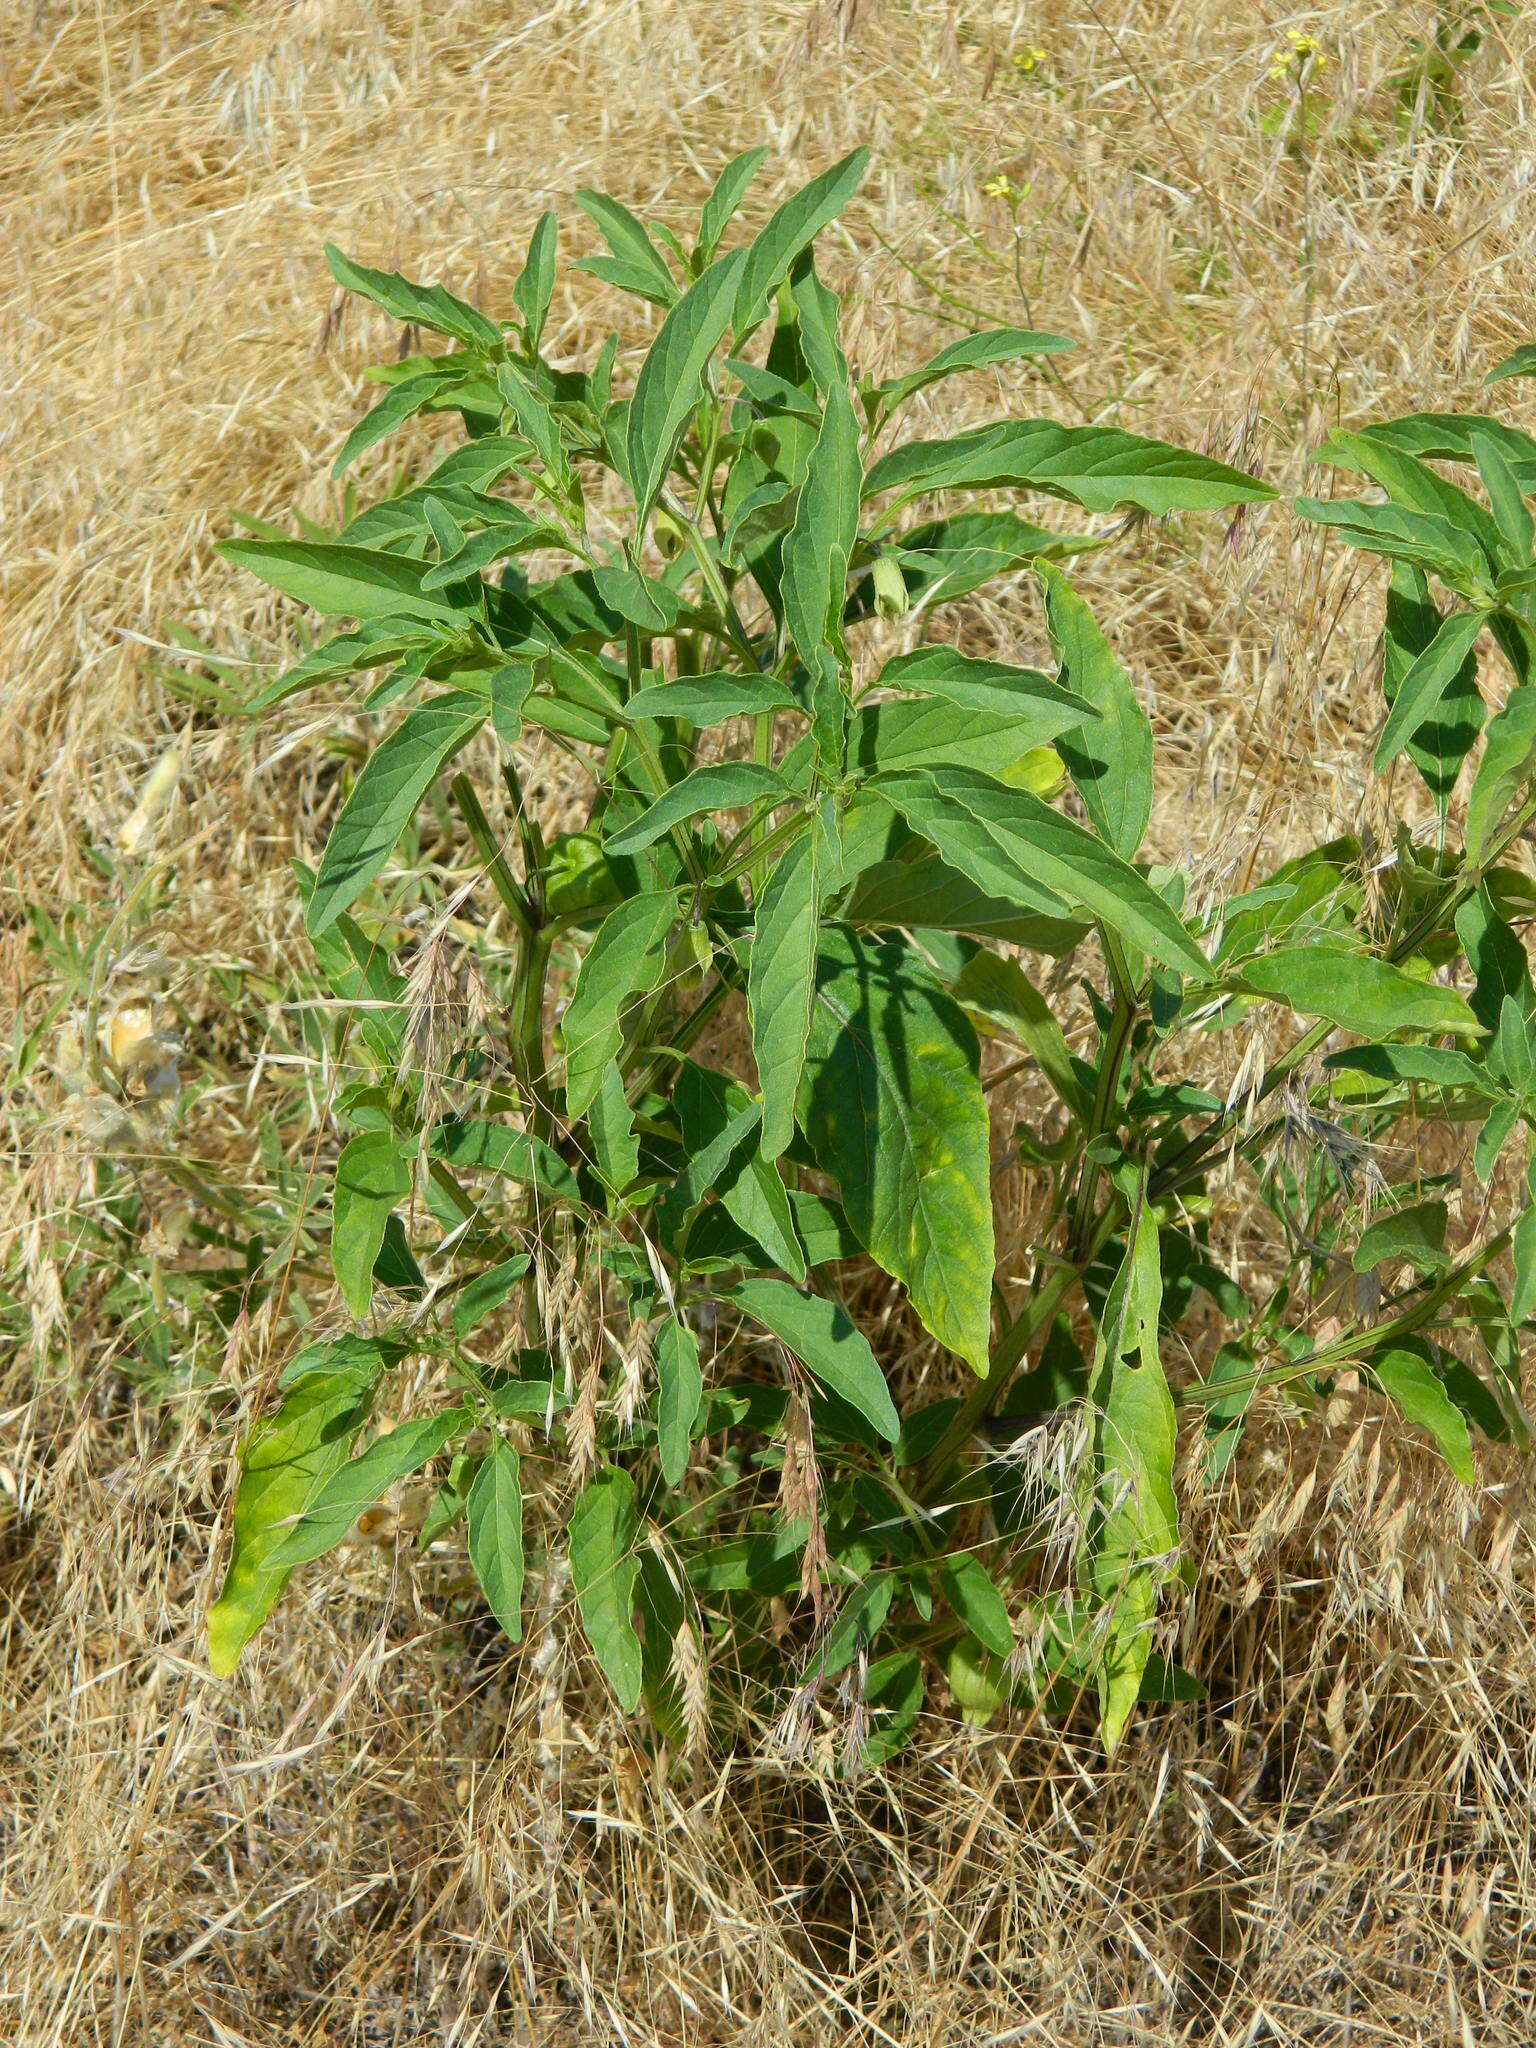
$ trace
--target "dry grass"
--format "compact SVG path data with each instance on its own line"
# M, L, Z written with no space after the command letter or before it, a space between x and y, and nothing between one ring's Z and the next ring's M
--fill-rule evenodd
M361 1545L300 1585L235 1682L209 1679L198 1628L219 1546L232 1426L292 1336L280 1318L245 1331L223 1367L178 1307L188 1195L169 1173L148 1176L137 1265L169 1339L159 1407L135 1398L145 1334L85 1245L100 1197L88 1151L30 1037L70 1005L117 1000L70 961L92 934L167 954L193 1084L175 1140L186 1172L259 1191L279 1148L318 1129L282 1003L302 974L288 859L313 848L347 714L309 706L259 730L188 708L155 679L167 618L244 660L279 660L284 627L208 550L229 509L331 511L328 460L358 402L357 369L393 339L355 305L333 326L322 239L502 304L535 211L589 182L661 211L690 206L727 152L766 139L782 185L865 139L878 163L840 259L867 364L949 338L949 301L1081 335L1059 393L991 374L935 400L955 416L1047 403L1232 454L1294 488L1328 419L1475 402L1480 371L1536 329L1536 42L1506 22L1465 71L1461 137L1396 129L1391 77L1434 7L1340 0L1307 13L1198 0L532 3L8 1L0 50L5 611L0 627L0 958L17 1017L2 1251L19 1290L0 1430L6 1677L0 2037L18 2046L625 2043L627 2048L819 2048L819 2044L1526 2043L1536 2014L1536 1621L1526 1477L1496 1455L1469 1497L1346 1398L1321 1425L1276 1406L1215 1498L1189 1480L1191 1546L1208 1566L1179 1653L1213 1682L1210 1702L1149 1715L1109 1769L1088 1742L1026 1726L970 1736L936 1695L922 1743L882 1783L843 1787L752 1748L666 1777L577 1668L556 1600L520 1663L458 1603L455 1567ZM1414 798L1366 786L1372 618L1355 570L1272 512L1182 547L1148 536L1086 582L1153 694L1163 743L1158 841L1218 878L1284 853L1304 834L1383 823ZM1270 60L1291 26L1318 33L1331 56L1320 134L1300 156L1264 130ZM131 861L102 863L154 762L183 748L179 793ZM595 284L557 303L554 347L575 351L613 310ZM1024 600L1003 596L964 622L977 643L1035 638ZM1028 194L1015 211L980 188L1000 172ZM1048 54L1032 78L1009 61L1031 44ZM40 947L25 911L58 921Z

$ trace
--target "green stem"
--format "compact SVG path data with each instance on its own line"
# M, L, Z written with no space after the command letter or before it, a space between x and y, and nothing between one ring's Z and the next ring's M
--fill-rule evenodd
M994 1347L988 1371L969 1394L927 1461L914 1492L919 1500L929 1499L975 1428L1001 1396L1028 1349L1098 1253L1115 1226L1114 1204L1092 1221L1083 1209L1073 1235L1083 1233L1076 1258L1058 1266L1049 1280L1035 1290ZM1357 1356L1365 1343L1375 1347L1416 1333L1508 1246L1513 1231L1506 1228L1400 1315L1369 1330L1343 1337L1300 1360L1241 1381L1203 1382L1180 1390L1174 1398L1182 1405L1197 1404L1306 1376ZM1102 1129L1118 1088L1118 1072L1135 1018L1117 975L1117 1007L1106 1042L1092 1116L1095 1134ZM1148 1199L1168 1194L1201 1169L1211 1153L1231 1132L1234 1119L1229 1114L1205 1130L1150 1181ZM1474 892L1487 872L1536 816L1536 795L1534 791L1452 899L1458 905ZM1264 1099L1324 1041L1334 1027L1325 1021L1313 1026L1265 1072L1255 1098ZM1443 921L1448 907L1442 903L1388 951L1388 959L1407 958L1429 929Z
M547 1069L543 1027L545 984L553 935L546 929L535 928L523 941L517 964L509 1029L514 1070L526 1101L530 1125L534 1135L548 1143L553 1133L553 1118L547 1098Z
M711 517L715 519L715 509L711 493L711 485L718 458L718 449L726 415L726 407L711 390L711 401L709 405L709 429L704 444L698 476L698 495L695 513L696 523L702 523L702 513L707 510ZM714 383L712 364L709 373L710 385Z
M1093 1207L1103 1170L1089 1155L1089 1146L1108 1133L1113 1125L1122 1071L1135 1026L1138 1004L1122 952L1114 936L1100 928L1115 990L1115 1003L1102 1052L1089 1126L1084 1135L1082 1167L1073 1208L1073 1220L1068 1240L1068 1256L1076 1266L1081 1264L1083 1249L1092 1228Z
M450 791L472 841L484 864L491 882L525 945L532 934L533 920L530 907L505 858L492 827L467 776L461 773L453 778Z
M639 720L623 728L646 778L657 796L664 794L670 785L660 757ZM709 878L692 835L685 824L671 826L668 836L684 865L691 883L696 887L703 887Z
M475 1225L497 1247L497 1256L505 1257L513 1255L522 1249L520 1241L488 1224L483 1219L483 1204L468 1193L443 1161L434 1159L428 1161L428 1172L433 1182L459 1216L461 1224Z
M1411 928L1388 948L1384 956L1393 965L1411 956L1425 939L1478 890L1488 873L1536 818L1536 792L1531 792L1489 850L1448 896L1423 913ZM1154 1176L1149 1192L1153 1199L1172 1192L1204 1169L1208 1158L1230 1134L1237 1117L1229 1111L1200 1132ZM1250 1102L1254 1104L1267 1098L1329 1035L1335 1027L1325 1020L1312 1026L1289 1050L1267 1068Z
M734 879L751 866L796 837L805 826L809 813L807 809L797 809L792 816L780 822L759 843L752 844L753 825L745 827L728 842L721 855L722 865L715 869L710 879L713 886L720 886Z
M1481 886L1487 875L1536 817L1536 792L1532 792L1520 806L1488 852L1460 881L1450 897L1425 912L1400 942L1390 950L1388 957L1394 960L1408 957L1433 930L1456 912Z
M1232 1131L1239 1112L1228 1111L1193 1137L1186 1146L1160 1169L1149 1184L1149 1199L1157 1199L1174 1190L1203 1170L1210 1155ZM1248 1102L1254 1104L1267 1098L1328 1036L1335 1027L1326 1020L1313 1026L1284 1054L1268 1067Z
M526 799L516 762L509 755L502 763L503 782L511 802L523 857L524 875L523 891L532 922L537 925L544 921L544 895L547 849L541 832Z
M1049 1279L1033 1288L1018 1316L1001 1335L991 1355L988 1371L974 1386L926 1460L912 1493L922 1503L930 1499L957 1453L965 1447L977 1425L1001 1395L1037 1334L1049 1324L1079 1276L1079 1267L1069 1264L1058 1265Z
M632 622L626 620L625 627L626 669L627 685L626 696L634 696L642 686L643 671L641 637L638 627Z
M682 1019L670 1034L667 1046L652 1056L648 1064L639 1074L631 1090L632 1099L645 1094L673 1054L685 1051L692 1045L728 995L739 987L739 981L721 975L686 1018Z
M748 633L705 537L682 503L669 488L663 486L659 501L678 525L721 614L722 623L727 627L730 642L755 673L762 669Z
M1510 1244L1514 1230L1510 1227L1499 1232L1465 1262L1448 1273L1417 1302L1398 1316L1335 1340L1300 1359L1237 1379L1196 1382L1177 1391L1174 1398L1181 1405L1200 1405L1275 1386L1359 1359L1361 1352L1411 1336L1433 1321L1442 1304L1457 1297Z

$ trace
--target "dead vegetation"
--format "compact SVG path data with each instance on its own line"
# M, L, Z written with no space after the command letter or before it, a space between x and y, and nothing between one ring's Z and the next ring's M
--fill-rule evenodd
M293 1343L290 1303L236 1325L226 1347L186 1283L210 1257L192 1227L214 1197L252 1201L326 1142L324 1086L290 1006L308 985L288 861L315 851L355 718L337 701L251 727L224 703L287 651L276 613L209 553L232 505L273 519L335 510L328 468L387 324L332 302L323 239L501 305L535 212L592 183L666 217L737 147L770 141L782 186L864 139L878 158L841 259L865 366L992 318L1079 336L1055 389L1007 371L949 388L947 419L1034 408L1122 420L1308 487L1306 452L1329 421L1477 403L1481 370L1536 332L1532 30L1495 16L1443 101L1412 53L1455 8L1339 0L1305 14L1186 1L571 4L494 9L338 0L60 5L10 0L0 62L6 564L0 635L0 953L12 1015L0 1286L5 1684L0 2036L20 2047L619 2042L643 2048L1052 2043L1525 2043L1536 2003L1536 1632L1527 1477L1513 1456L1486 1452L1471 1496L1349 1394L1320 1427L1275 1401L1215 1495L1188 1469L1188 1529L1204 1576L1179 1618L1182 1660L1210 1681L1209 1701L1150 1712L1109 1769L1085 1734L1015 1724L971 1735L936 1685L923 1740L881 1781L846 1785L754 1742L665 1770L610 1712L565 1635L558 1587L520 1656L468 1610L451 1553L417 1566L385 1529L304 1577L234 1682L206 1675L199 1626L219 1557L233 1432ZM1147 687L1162 736L1157 848L1211 879L1260 871L1305 835L1388 828L1417 798L1367 781L1373 612L1356 564L1270 511L1093 559L1084 587ZM162 1151L122 1224L94 1163L126 1117ZM1292 28L1317 36L1330 62L1302 109L1271 70ZM962 629L978 647L1038 640L1024 597L976 605ZM600 333L615 306L593 281L555 308L551 353ZM168 620L237 666L186 661ZM110 1073L94 1050L102 1020L119 1027ZM1245 1255L1240 1187L1224 1227Z

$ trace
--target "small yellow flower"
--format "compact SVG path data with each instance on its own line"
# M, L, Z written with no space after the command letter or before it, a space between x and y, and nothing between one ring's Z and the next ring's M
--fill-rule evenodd
M1328 68L1329 60L1317 37L1309 33L1292 29L1287 33L1288 49L1279 53L1271 65L1268 74L1272 80L1282 81L1310 70L1311 76L1319 75Z
M1024 76L1031 76L1046 62L1047 52L1038 46L1030 46L1014 54L1011 60L1014 69Z
M1012 202L1017 200L1021 195L1006 175L998 174L986 181L982 188L984 195L993 198Z

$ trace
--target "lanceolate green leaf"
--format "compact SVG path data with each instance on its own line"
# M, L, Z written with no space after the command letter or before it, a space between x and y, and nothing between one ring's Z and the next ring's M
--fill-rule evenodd
M538 350L555 285L559 217L551 211L542 214L534 229L524 268L513 290L514 300L523 316L529 350Z
M584 188L576 193L576 202L598 228L612 253L610 257L589 258L573 266L659 305L671 306L679 296L678 286L666 262L641 220L628 208L607 194Z
M1536 1164L1527 1170L1522 1211L1514 1226L1512 1249L1515 1271L1514 1285L1510 1297L1509 1314L1511 1323L1517 1326L1536 1317Z
M1439 516L1475 538L1485 553L1491 569L1502 553L1499 531L1490 513L1460 488L1394 444L1392 434L1373 429L1363 432L1335 432L1318 451L1318 458L1367 476L1407 510Z
M775 287L788 273L795 259L844 208L861 183L870 152L863 146L850 153L785 201L775 212L749 247L737 290L733 322L737 344L762 320Z
M898 537L894 547L913 607L927 611L961 598L991 580L1037 559L1062 560L1101 547L1105 541L1092 536L1053 532L1025 521L1012 512L971 512L926 523ZM870 609L871 589L867 580L857 585L849 610L863 616Z
M968 877L933 853L918 858L882 861L864 871L840 912L846 922L869 929L894 927L964 933L996 939L1059 956L1071 952L1092 929L1088 919L1070 914L1065 904L1056 904L1058 916L1019 908L1015 902L983 893Z
M210 1665L217 1675L227 1676L279 1597L290 1572L272 1562L295 1518L302 1516L348 1456L353 1439L367 1417L374 1383L383 1362L379 1352L366 1349L344 1354L346 1362L333 1371L319 1364L288 1388L278 1409L255 1423L241 1448L242 1474L234 1508L232 1548L221 1592L207 1617Z
M1098 717L1084 720L1061 740L1059 748L1091 819L1109 845L1128 861L1137 854L1150 817L1153 795L1153 734L1146 712L1087 605L1057 568L1041 561L1035 568L1044 594L1047 626L1060 668L1060 682L1091 704Z
M982 1644L995 1655L1007 1656L1017 1647L1007 1604L980 1560L970 1553L963 1552L946 1559L941 1568L941 1577L946 1595L953 1610Z
M1162 1587L1176 1564L1179 1534L1172 1473L1176 1439L1175 1410L1157 1345L1161 1289L1157 1227L1149 1211L1141 1207L1136 1217L1128 1250L1101 1316L1088 1397L1095 1420L1096 1497L1089 1541L1088 1586L1108 1615L1097 1662L1101 1737L1108 1752L1115 1750L1134 1706L1152 1648L1152 1627Z
M488 716L489 701L466 692L453 692L413 709L368 759L330 834L307 911L307 925L312 934L323 933L356 899L385 866L425 794L445 763L473 737Z
M695 255L696 264L707 264L713 260L720 242L760 167L770 153L766 146L758 146L744 151L731 159L721 171L701 213L699 238Z
M1070 338L1050 333L1004 328L968 336L944 348L923 368L889 380L877 387L889 414L906 400L934 382L960 372L1068 351L1076 345Z
M888 1572L876 1570L851 1591L802 1670L803 1681L808 1685L840 1674L875 1639L890 1610L895 1592L894 1576Z
M1368 1272L1386 1261L1400 1261L1424 1270L1443 1270L1452 1263L1446 1247L1448 1212L1445 1202L1432 1200L1411 1204L1401 1209L1374 1217L1361 1235L1351 1261L1356 1272Z
M1526 1015L1536 1012L1536 1001L1525 944L1501 910L1486 881L1455 912L1455 928L1465 956L1476 980L1467 1001L1472 1015L1489 1032L1497 1030L1505 1001L1512 996Z
M1536 344L1527 344L1519 347L1486 374L1483 381L1486 387L1510 378L1536 376Z
M571 1168L551 1147L532 1134L508 1124L481 1119L451 1119L436 1127L430 1138L430 1154L457 1168L485 1170L517 1183L532 1185L544 1195L576 1203L580 1201L580 1187Z
M250 699L246 708L253 713L265 711L314 685L385 665L401 655L445 644L446 637L439 628L422 620L387 617L369 621L353 630L330 637Z
M625 705L625 715L629 720L680 718L697 727L708 727L733 717L798 708L787 688L768 677L726 672L714 672L652 685L638 691Z
M807 1295L781 1281L763 1277L744 1281L734 1291L733 1298L752 1318L774 1334L825 1386L849 1402L890 1442L897 1440L901 1421L872 1348L837 1299Z
M592 582L599 601L620 619L639 628L642 634L657 635L668 633L677 625L681 614L680 602L670 587L627 566L610 566L592 571Z
M1409 1420L1427 1431L1434 1439L1455 1476L1465 1484L1475 1484L1476 1474L1467 1422L1460 1410L1455 1406L1429 1360L1415 1349L1394 1348L1373 1354L1369 1361L1371 1372Z
M430 477L412 489L380 501L357 514L336 537L342 542L370 551L398 551L405 542L412 545L399 559L412 559L433 532L431 505L448 510L464 529L481 525L515 525L541 536L543 544L565 547L567 539L507 500L491 494L487 487L507 468L526 463L535 451L522 440L509 441L487 436L493 448L503 451L498 457L487 453L479 470L468 466L463 474L456 474L450 460L440 466L450 474L440 482Z
M663 1478L670 1487L679 1484L688 1466L694 1426L704 1396L698 1342L692 1330L673 1314L664 1320L656 1335L653 1352L658 1384L658 1445Z
M517 1254L477 1274L453 1297L452 1317L455 1334L461 1338L468 1336L484 1319L502 1305L515 1287L527 1274L531 1261L527 1254Z
M1407 1028L1427 1032L1477 1032L1477 1020L1464 998L1455 991L1414 977L1383 959L1341 945L1316 945L1278 949L1245 962L1236 970L1245 988L1284 1002L1301 1015L1317 1017L1370 1037Z
M986 893L1064 917L1068 906L1077 906L1165 966L1202 978L1209 974L1209 966L1174 911L1136 870L1095 837L1025 790L1014 789L970 768L941 767L922 773L881 776L873 787L937 847L942 856Z
M1474 432L1470 445L1506 550L1505 560L1517 571L1530 566L1536 531L1526 497L1528 484L1495 436Z
M837 295L817 276L813 253L807 249L797 261L792 272L791 297L799 322L798 341L815 386L823 400L835 389L846 390L852 373L841 340L841 304Z
M825 412L784 550L782 588L786 627L811 680L811 709L820 755L830 771L842 766L843 674L847 658L843 635L843 612L849 562L858 534L859 486L862 473L857 420L846 387L834 387L827 395Z
M523 716L558 733L593 744L607 745L612 739L614 726L623 720L623 706L611 680L594 656L554 646L541 666L541 685L521 707Z
M633 1551L639 1523L634 1481L628 1471L610 1465L589 1480L572 1509L569 1526L569 1554L573 1586L587 1638L624 1711L632 1712L639 1703L642 1676L641 1647L634 1623L635 1589L639 1566Z
M988 1354L994 1249L986 1104L980 1089L976 1037L964 1014L906 947L865 940L851 932L827 926L822 936L800 1120L820 1168L838 1179L848 1220L872 1257L905 1285L917 1315L934 1335L983 1373Z
M869 1769L879 1769L901 1751L911 1737L923 1707L925 1692L923 1658L916 1651L899 1651L875 1660L869 1667L865 1689L865 1703L870 1711L872 1730L864 1742L863 1761Z
M908 443L889 452L871 467L865 483L866 497L893 489L900 504L931 490L1028 485L1104 514L1129 505L1157 515L1176 510L1206 510L1275 498L1274 488L1206 457L1108 427L1070 427L1046 419L997 422L942 441Z
M510 507L506 515L486 524L437 563L426 570L422 584L424 592L433 593L474 576L503 559L534 548L564 545L559 529L535 522Z
M1477 682L1478 660L1475 646L1443 687L1435 703L1406 745L1409 757L1432 792L1441 815L1445 815L1463 764L1483 725L1486 713ZM1394 704L1406 677L1434 640L1443 623L1424 570L1402 560L1394 562L1388 590L1382 638L1382 688L1389 707Z
M595 1166L606 1187L616 1196L622 1196L640 1174L639 1144L634 1125L634 1114L617 1060L609 1060L602 1070L599 1086L587 1110L588 1130L592 1143Z
M607 851L619 855L637 852L661 839L672 827L702 813L745 808L767 797L788 802L796 793L773 768L753 762L729 762L697 768L664 792L637 820L607 841Z
M824 865L823 835L819 818L776 864L757 910L748 979L748 997L753 1046L763 1104L761 1146L765 1159L776 1160L792 1141L796 1097L804 1067L814 985Z
M1452 414L1421 412L1382 422L1373 422L1368 431L1372 448L1384 448L1407 457L1468 463L1475 462L1474 440L1495 441L1527 492L1536 491L1536 437L1498 420L1475 414Z
M441 389L441 379L431 375L406 380L389 388L385 395L349 432L332 466L332 477L339 477L360 456L429 404Z
M1066 1038L1048 1003L1015 959L986 949L978 950L953 984L953 995L973 1014L980 1014L1009 1032L1028 1051L1067 1107L1085 1122L1091 1108L1091 1093L1074 1067Z
M1443 413L1423 411L1384 421L1372 421L1367 430L1373 443L1418 458L1472 463L1471 441L1475 434L1496 439L1517 468L1528 462L1536 466L1536 437L1493 417L1471 413Z
M1465 592L1469 585L1488 578L1488 561L1474 536L1442 516L1413 511L1391 502L1376 505L1352 501L1325 501L1302 497L1296 500L1295 508L1301 516L1330 527L1348 544L1386 558L1408 561L1441 577L1452 587Z
M559 491L563 494L570 492L571 483L568 452L557 419L541 392L537 390L520 368L508 361L497 366L496 385L500 398L511 413Z
M1476 610L1451 613L1442 623L1428 647L1417 658L1400 681L1376 750L1374 765L1377 773L1383 772L1434 711L1448 685L1452 682L1487 623L1487 615Z
M1325 1067L1358 1071L1379 1079L1410 1081L1445 1088L1468 1088L1490 1097L1499 1092L1498 1085L1486 1068L1471 1060L1466 1054L1447 1047L1383 1044L1348 1048L1329 1054L1324 1061Z
M1020 699L1011 712L965 709L941 699L887 702L861 706L853 715L848 747L849 761L865 771L905 771L945 763L985 769L1002 779L1026 756L1057 738L1070 717L1060 706Z
M1486 730L1483 752L1468 796L1465 835L1466 854L1470 861L1480 860L1493 834L1536 771L1536 684L1516 688Z
M510 751L521 736L524 707L539 679L537 667L530 661L504 663L485 675L485 684L490 703L490 720L493 731L504 748Z
M677 1217L697 1209L712 1192L740 1228L760 1244L772 1262L802 1281L806 1269L789 1194L776 1164L763 1156L759 1143L762 1107L737 1081L689 1061L682 1062L674 1086L672 1104L687 1151L687 1161L662 1207L662 1217Z
M459 1522L465 1513L468 1490L483 1460L484 1453L457 1455L452 1459L447 1476L434 1495L423 1521L418 1538L419 1549L425 1553Z
M1487 1050L1487 1063L1510 1093L1523 1101L1528 1100L1536 1088L1536 1037L1531 1020L1517 994L1512 992L1503 998L1492 1041Z
M523 1504L519 1452L499 1434L495 1435L469 1489L466 1506L470 1558L491 1611L513 1643L522 1639L521 1605L525 1573L523 1533Z
M494 354L502 348L502 335L495 323L441 285L423 286L395 273L376 271L356 262L328 243L324 252L333 275L341 286L371 300L396 318L457 339L469 349Z
M343 1012L353 1010L357 1039L384 1068L391 1069L399 1062L408 1016L405 979L396 974L383 950L350 916L343 914L312 943L319 970ZM305 899L314 877L300 873L300 896Z
M461 1406L399 1425L379 1437L332 1476L317 1493L300 1520L283 1534L269 1561L273 1569L288 1569L321 1556L342 1540L365 1510L383 1500L391 1486L420 1470L453 1439L467 1433L477 1419L470 1408Z
M583 1115L601 1087L603 1072L622 1046L624 1010L634 997L654 991L666 966L667 938L679 912L679 898L673 890L635 896L614 909L601 926L585 958L561 1026L566 1052L566 1097L571 1116Z
M1038 717L1057 716L1056 732L1098 717L1096 707L1085 695L1035 670L962 654L944 644L919 647L886 663L877 680L880 686L941 698L964 708Z
M669 312L641 367L627 421L629 478L642 524L649 515L673 458L680 433L700 396L703 370L730 324L735 286L745 258L735 251L711 267Z
M218 552L285 596L329 616L363 620L413 618L435 622L463 623L461 616L443 596L422 590L426 564L411 557L342 543L256 539L221 541Z
M392 1131L367 1131L352 1138L343 1149L336 1169L331 1248L332 1265L350 1313L361 1321L371 1306L374 1266L382 1246L390 1213L409 1195L412 1180L411 1161L403 1140Z

